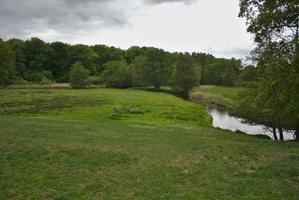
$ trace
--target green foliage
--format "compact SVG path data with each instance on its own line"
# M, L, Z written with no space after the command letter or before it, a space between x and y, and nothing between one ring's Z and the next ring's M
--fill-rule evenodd
M88 81L88 83L95 85L99 85L103 83L102 78L101 80L101 76L89 76Z
M80 62L76 62L76 63L72 65L70 73L70 83L73 88L81 88L85 87L88 83L89 71L86 69L84 67Z
M53 75L53 79L57 81L58 82L68 82L68 75L72 62L73 62L70 54L70 46L61 42L55 42L50 44L50 47L52 50L49 55L50 59L49 62L50 69Z
M183 97L188 97L189 92L191 89L199 84L200 77L200 73L199 68L195 63L192 58L189 54L179 54L181 55L177 55L177 57L174 69L172 76L172 85L177 91L182 92Z
M199 53L193 52L192 55L192 57L197 64L201 67L203 67L216 61L217 60L213 55L204 53Z
M26 57L26 66L28 69L27 71L30 73L37 73L41 71L45 71L45 70L49 69L49 62L51 58L49 57L51 50L51 48L43 41L37 38L32 38L29 40L25 41L25 48L24 52ZM25 76L26 80L33 81L37 81L35 80L30 80L30 78L26 77Z
M261 77L258 83L258 89L254 90L248 90L254 94L246 94L244 100L249 97L253 98L251 107L256 108L256 112L262 114L262 120L266 121L275 128L291 128L296 130L296 138L299 142L299 97L298 93L299 83L299 72L298 68L299 64L299 45L298 40L299 36L298 5L298 1L290 0L279 0L275 1L265 0L240 0L240 16L246 18L248 26L248 32L253 33L255 37L255 41L258 45L254 52L253 52L258 61L258 65L264 69ZM261 120L253 117L252 120Z
M97 69L95 63L98 57L98 55L93 49L86 45L74 45L76 46L71 46L69 51L70 63L75 64L73 63L79 62L89 70L90 75L94 75L98 74L97 71Z
M132 82L132 78L130 69L128 65L123 61L113 61L106 63L104 66L104 70L101 75L101 79L104 84L108 87L117 88L127 88L131 86Z
M233 68L232 66L227 66L224 71L222 79L223 79L223 86L234 86L235 84L236 77L236 73Z
M287 84L289 78L288 76L289 72L286 72L291 69L288 61L280 58L276 59L273 59L271 65L266 69L263 77L260 81L257 88L246 92L241 99L241 103L238 107L238 111L248 118L252 122L262 123L272 127L291 129L295 127L297 114L295 107L296 103L294 102L290 103L290 97L293 94L288 94L288 88Z
M255 85L258 79L258 67L252 66L246 66L241 70L236 83L237 86L243 86L243 87Z
M153 48L149 48L145 51L143 59L138 58L138 62L139 66L136 67L140 68L140 69L142 80L143 80L145 84L150 84L154 86L157 91L160 90L161 85L167 85L169 82L171 74L171 65L170 60L167 53L162 50L162 49Z
M41 82L40 80L40 84L45 85L49 85L53 82L52 81L45 77L42 77Z
M122 50L118 48L105 46L106 45L95 45L91 48L96 52L97 56L95 62L97 73L99 76L104 69L104 64L111 61L119 61L123 60L123 50Z
M6 86L12 83L13 83L15 74L15 55L13 51L8 45L1 41L0 42L0 85L2 86Z
M235 81L241 69L241 62L242 61L233 59L229 60L225 59L217 59L216 61L207 65L203 67L202 78L202 83L207 84L217 85L228 86L233 86L235 85Z
M26 72L25 74L26 80L30 80L30 81L35 83L39 83L43 80L41 79L47 79L51 81L52 79L52 75L51 71L35 71L33 72Z
M293 130L296 128L298 117L298 111L296 108L296 102L293 103L292 94L288 93L289 89L288 88L289 76L290 72L288 72L291 68L287 60L279 58L277 59L273 59L271 64L265 69L263 77L259 81L257 88L254 88L246 90L242 93L238 102L235 108L235 114L236 114L247 119L249 123L263 124L273 128Z
M144 56L140 55L140 56L135 57L134 62L130 65L132 77L132 85L135 86L145 86L146 84L146 83L143 78L143 67L145 60Z
M22 40L16 39L12 39L8 41L7 42L7 43L15 53L15 62L16 76L20 78L24 78L24 75L26 71L26 64L25 47L25 42Z
M171 77L173 73L175 60L178 53L172 53L151 47L143 47L133 46L127 50L122 50L118 48L101 45L88 46L86 45L71 45L60 42L47 43L37 38L32 38L25 41L18 39L11 39L6 42L14 52L16 57L15 64L16 74L12 82L18 83L22 80L32 83L39 83L42 79L46 79L59 83L64 83L69 82L69 75L71 66L77 62L81 62L83 66L89 70L90 76L90 81L94 84L101 84L100 77L105 68L105 64L112 61L126 61L130 67L132 79L130 86L146 86L153 85L157 91L162 86L171 86ZM202 71L202 76L201 83L206 84L233 85L236 81L231 80L238 79L237 83L240 85L245 81L242 80L243 76L238 77L241 70L241 61L234 59L221 59L209 54L193 52L190 56L194 63L199 66ZM228 70L226 66L230 67Z
M264 60L265 57L274 55L277 56L282 56L290 58L294 56L294 52L297 47L298 43L298 28L299 24L298 19L298 1L296 0L240 0L240 12L239 16L246 18L248 26L247 31L254 34L255 38L255 42L259 45L257 49L257 53L265 55L264 56L263 60L260 56L260 62Z
M146 49L147 48L142 47L144 48L141 48L137 46L134 46L130 47L126 52L125 50L125 54L124 56L128 64L132 64L135 60L136 57L143 55Z

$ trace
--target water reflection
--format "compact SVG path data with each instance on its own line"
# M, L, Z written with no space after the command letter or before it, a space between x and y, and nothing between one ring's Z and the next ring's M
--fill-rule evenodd
M213 126L216 127L223 129L227 129L232 131L236 131L239 130L247 134L252 135L256 135L261 134L266 135L272 138L273 140L273 134L271 130L267 127L263 125L252 125L244 123L242 118L239 118L232 116L229 115L228 112L222 111L220 111L216 109L208 109L209 114L213 117ZM287 140L293 140L294 138L294 132L292 131L284 131L284 139ZM279 134L277 134L277 135L279 139Z

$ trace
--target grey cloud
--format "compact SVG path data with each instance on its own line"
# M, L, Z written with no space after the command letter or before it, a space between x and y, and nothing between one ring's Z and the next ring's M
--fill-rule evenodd
M88 32L88 30L114 26L122 26L128 23L129 13L133 12L135 8L132 2L136 2L140 6L153 4L180 2L189 3L193 0L132 0L125 3L121 0L51 0L0 0L0 38L7 39L13 37L27 37L36 33L41 33L49 30L53 30L59 35L63 36L75 34L83 31Z
M190 3L195 2L195 0L145 0L145 2L152 4L168 3L172 3L179 2L187 4L192 4Z
M100 26L124 24L125 22L124 17L124 13L113 9L113 6L110 2L102 0L97 1L93 0L85 1L83 4L78 1L61 0L43 1L42 3L38 0L29 0L25 1L19 0L2 0L0 10L0 24L1 28L0 33L1 37L8 37L11 35L16 35L20 34L21 36L34 32L39 32L45 29L53 29L59 32L66 32L70 31L75 32L79 29L92 27L93 26Z

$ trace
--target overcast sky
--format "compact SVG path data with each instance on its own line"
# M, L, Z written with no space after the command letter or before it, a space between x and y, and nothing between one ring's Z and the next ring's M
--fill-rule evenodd
M125 49L133 45L158 47L170 51L207 52L219 57L230 57L243 58L248 55L253 46L252 37L246 31L246 27L244 19L238 18L239 5L239 0L84 0L0 0L0 38L7 39L14 37L25 39L32 37L38 37L48 42L55 41L60 41L74 44L78 43L89 44L102 44L111 45Z

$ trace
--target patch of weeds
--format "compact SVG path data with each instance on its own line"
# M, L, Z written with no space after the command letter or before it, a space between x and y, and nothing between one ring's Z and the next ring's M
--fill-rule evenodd
M46 113L52 110L57 110L66 108L81 107L86 107L95 105L99 105L104 103L101 99L93 98L88 98L72 96L67 96L62 95L58 96L41 96L21 99L10 101L8 101L0 102L0 114L39 114Z
M148 106L145 106L132 104L130 105L117 105L112 108L113 112L110 118L111 119L116 119L116 120L120 119L124 117L128 117L130 115L142 115L150 112L150 110Z

